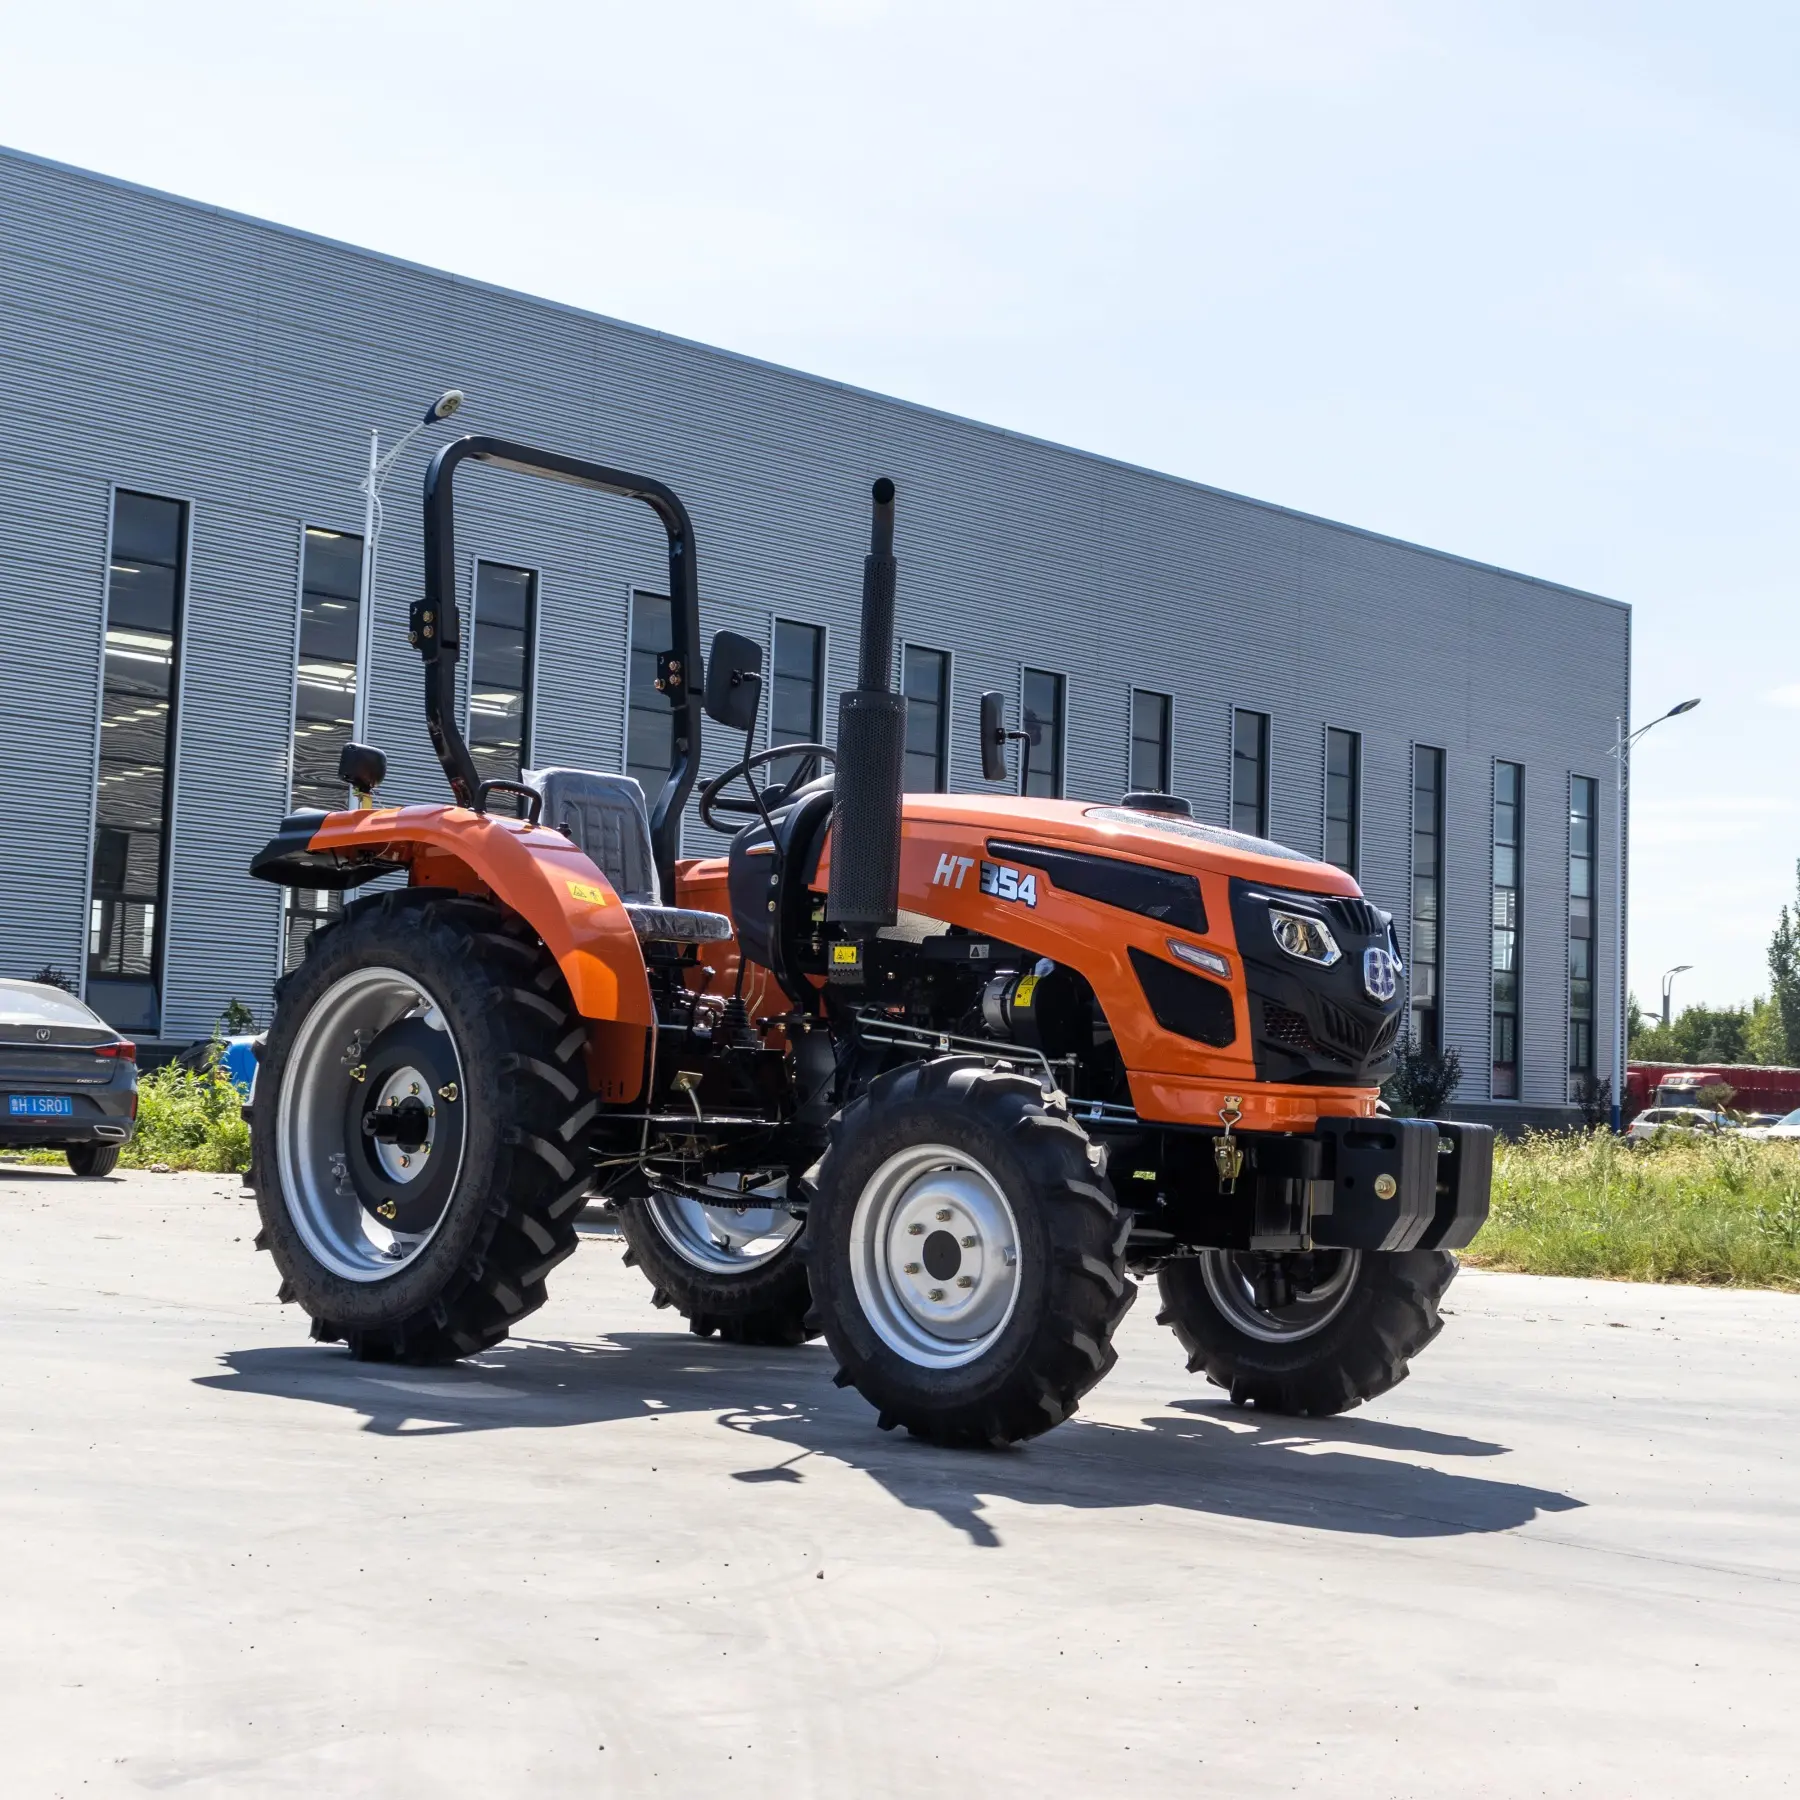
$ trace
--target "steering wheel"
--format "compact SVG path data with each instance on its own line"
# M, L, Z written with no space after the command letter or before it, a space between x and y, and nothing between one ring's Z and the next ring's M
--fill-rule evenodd
M832 746L816 743L778 744L736 762L707 784L699 796L698 809L701 820L709 829L729 833L733 828L719 823L714 813L761 819L764 809L753 799L720 798L721 792L732 781L742 778L754 789L747 779L754 770L779 760L798 757L813 763L825 757L835 765L838 759ZM786 786L796 785L791 780Z

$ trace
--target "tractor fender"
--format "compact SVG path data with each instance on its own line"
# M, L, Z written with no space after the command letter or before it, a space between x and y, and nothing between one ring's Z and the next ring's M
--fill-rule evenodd
M629 914L605 874L572 841L556 830L451 806L420 806L292 815L252 864L251 874L285 885L346 888L405 866L413 884L487 894L526 920L556 960L582 1017L654 1028L655 1019L643 957Z

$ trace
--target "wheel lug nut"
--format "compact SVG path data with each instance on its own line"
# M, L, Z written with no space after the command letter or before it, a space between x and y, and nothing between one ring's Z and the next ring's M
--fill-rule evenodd
M953 1216L951 1209L947 1208L941 1208L937 1210L935 1217L942 1222L948 1222Z
M929 1298L934 1301L942 1301L945 1297L944 1290L940 1288L935 1287L929 1290Z
M960 1241L963 1248L970 1249L977 1247L979 1239L974 1235L970 1234L962 1237Z
M967 1275L962 1275L957 1278L957 1286L966 1289L972 1288L975 1284L974 1277Z
M921 1264L914 1262L904 1264L904 1272L909 1275L918 1275L921 1271Z
M918 1236L923 1234L924 1228L923 1224L915 1222L907 1226L908 1235Z

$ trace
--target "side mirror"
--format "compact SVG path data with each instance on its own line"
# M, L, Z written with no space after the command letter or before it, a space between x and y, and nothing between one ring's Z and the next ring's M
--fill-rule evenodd
M387 763L384 753L377 748L352 741L342 746L337 769L338 779L360 794L368 795L384 780L387 772Z
M1005 781L1008 777L1005 748L1009 735L1004 726L1005 695L1001 690L988 690L980 695L980 725L979 730L983 778L991 782Z
M711 719L730 730L748 732L756 720L762 687L762 647L754 640L732 631L720 631L713 639L705 675L703 709Z

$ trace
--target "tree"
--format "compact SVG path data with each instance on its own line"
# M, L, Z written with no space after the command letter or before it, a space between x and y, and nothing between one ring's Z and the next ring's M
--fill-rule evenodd
M32 978L36 983L57 988L65 992L73 994L77 992L77 984L66 972L51 965L46 965Z
M1783 906L1770 941L1768 959L1772 985L1771 998L1779 1012L1785 1045L1784 1061L1790 1065L1800 1063L1800 862L1796 863L1797 900L1793 909Z
M1779 1006L1772 997L1759 997L1753 1002L1744 1042L1745 1057L1750 1063L1765 1066L1780 1066L1790 1064L1790 1055Z
M1668 1026L1646 1022L1630 1041L1630 1055L1634 1060L1706 1063L1736 1063L1744 1061L1752 1010L1742 1007L1710 1007L1699 1005L1688 1007Z

